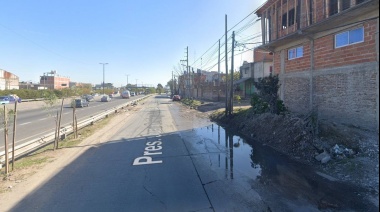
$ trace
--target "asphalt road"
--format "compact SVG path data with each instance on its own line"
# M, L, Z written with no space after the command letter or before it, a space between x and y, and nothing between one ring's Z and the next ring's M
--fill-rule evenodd
M229 180L213 172L208 172L210 160L205 153L209 152L227 159L228 151L223 145L213 144L206 145L199 149L198 144L191 139L192 129L208 123L189 116L167 98L152 98L147 99L141 110L133 112L108 141L90 148L71 163L64 166L62 170L17 204L11 211L225 211L250 211L254 208L260 211L267 207L254 190L243 187L239 183L235 184Z
M60 108L61 102L58 102L54 107L48 108L45 103L41 102L22 102L24 103L18 104L16 126L16 146L37 138L41 137L49 133L54 132L55 126L55 118ZM123 104L129 101L132 101L143 96L136 96L129 99L123 99L119 96L115 97L111 102L100 102L100 96L95 97L95 101L90 102L89 107L81 108L76 108L77 122L83 120L100 113L115 106ZM70 98L64 102L62 116L61 126L66 126L72 124L73 120L73 109L70 105ZM8 137L11 141L13 137L13 117L9 117L8 130ZM4 144L3 140L4 136L4 126L2 125L0 129L0 151L4 151ZM7 110L15 109L13 105L7 105Z
M82 153L77 153L64 163L47 165L54 171L47 176L43 175L50 169L44 169L30 179L30 184L41 181L32 187L16 189L10 193L17 196L17 192L29 191L21 199L11 204L11 209L5 211L214 211L362 211L378 211L362 197L357 189L338 182L328 180L318 175L309 167L293 162L269 149L256 144L248 144L205 119L198 118L195 112L185 108L163 96L155 96L147 99L137 108L118 115L119 122L111 122L108 127L73 149L83 149ZM14 201L11 195L5 201Z

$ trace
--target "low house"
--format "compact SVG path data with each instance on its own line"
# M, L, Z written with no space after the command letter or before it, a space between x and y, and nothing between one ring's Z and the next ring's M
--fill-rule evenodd
M268 76L272 73L273 69L273 57L270 52L261 50L256 48L254 51L254 62L249 63L246 61L244 61L242 66L239 68L240 74L240 79L234 82L236 89L235 93L241 95L242 98L246 99L250 97L253 93L258 92L254 85L254 81L257 82L261 78Z

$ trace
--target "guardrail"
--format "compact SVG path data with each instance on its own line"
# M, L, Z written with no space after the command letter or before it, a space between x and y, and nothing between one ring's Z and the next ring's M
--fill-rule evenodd
M38 101L42 101L45 99L43 98L37 98L33 99L21 99L21 102L27 102Z
M55 132L53 131L45 135L27 142L19 145L15 147L15 157L16 159L33 151L45 145L47 145L54 142L55 136ZM115 113L119 110L134 104L152 95L148 95L143 97L120 105L116 107L111 108L99 114L90 117L84 120L78 122L77 125L78 129L81 129L109 116L110 114ZM72 124L61 127L60 132L61 140L67 136L73 133L73 128ZM5 161L5 151L0 151L0 169ZM8 153L12 153L12 148L10 148ZM10 155L9 157L10 161L12 159Z

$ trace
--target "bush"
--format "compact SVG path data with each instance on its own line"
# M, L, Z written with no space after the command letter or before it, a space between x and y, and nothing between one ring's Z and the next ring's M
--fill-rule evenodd
M255 94L252 95L250 103L251 103L253 113L256 114L260 114L270 112L270 105L259 95L255 93ZM277 110L276 108L277 114L284 114L287 110L282 100L277 100L277 105L276 103Z
M241 99L240 95L234 95L234 100L238 102L242 101L241 100Z
M262 99L258 94L254 93L251 98L250 103L252 107L254 114L260 114L265 113L269 111L269 104Z

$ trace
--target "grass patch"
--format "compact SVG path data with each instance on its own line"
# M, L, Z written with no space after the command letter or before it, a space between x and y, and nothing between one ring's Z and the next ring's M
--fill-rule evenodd
M190 106L190 107L195 109L203 103L201 101L187 98L186 99L182 99L181 102L186 105Z

